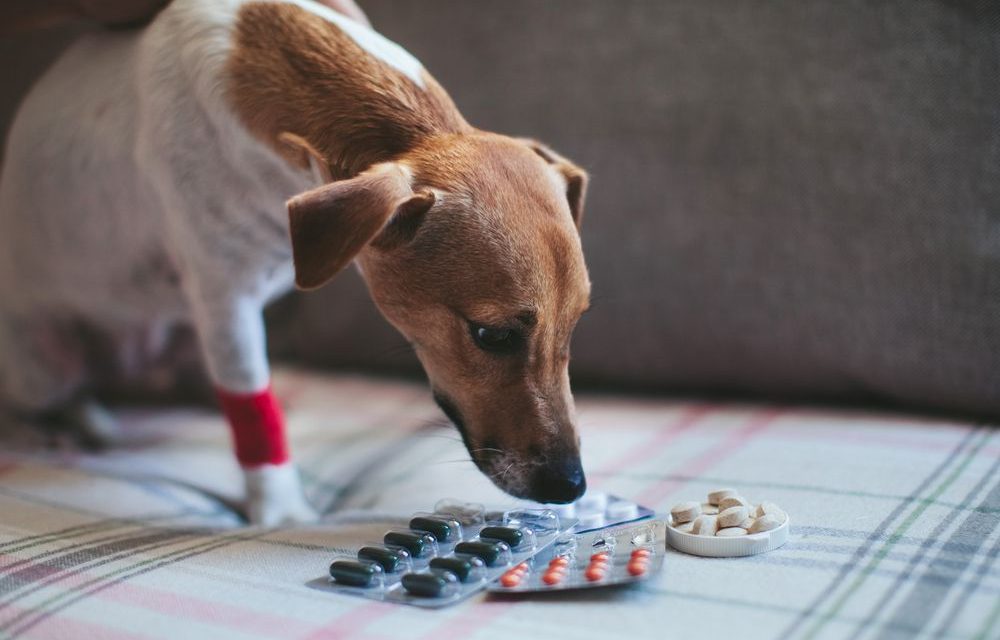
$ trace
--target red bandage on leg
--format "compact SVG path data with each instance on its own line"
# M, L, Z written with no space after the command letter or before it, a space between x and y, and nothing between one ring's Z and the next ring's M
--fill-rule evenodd
M236 457L243 467L252 467L267 464L281 464L287 462L289 458L283 415L277 400L269 386L260 392L243 394L230 392L222 389L216 389L221 405L232 431Z

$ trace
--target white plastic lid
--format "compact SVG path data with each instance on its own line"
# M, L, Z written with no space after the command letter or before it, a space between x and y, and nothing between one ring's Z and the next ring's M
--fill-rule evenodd
M682 532L671 526L667 526L667 540L674 549L689 554L707 557L736 557L753 555L777 549L787 542L790 531L790 519L786 516L785 521L778 527L769 531L741 536L730 537L706 536Z

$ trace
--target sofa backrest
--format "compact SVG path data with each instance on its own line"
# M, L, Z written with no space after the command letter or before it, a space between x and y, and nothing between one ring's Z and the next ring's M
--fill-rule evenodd
M486 4L461 0L367 0L364 4L377 26L416 54L452 94L473 125L540 138L588 169L593 176L582 233L594 287L594 307L579 326L573 345L573 377L578 384L601 384L657 391L721 391L816 399L879 400L962 411L1000 414L1000 14L992 3L948 2L668 2L657 0L516 0ZM295 352L321 363L394 369L416 367L396 336L378 319L354 275L297 301Z
M797 0L757 3L723 0L710 3L651 0L509 0L495 4L460 0L362 0L376 26L416 54L451 93L473 125L539 138L588 169L593 177L582 234L594 288L594 309L581 322L574 341L572 373L578 386L601 385L661 392L711 391L812 399L873 400L1000 416L1000 4L970 0L801 2ZM403 342L375 311L356 273L344 273L324 290L284 301L272 313L275 352L316 364L400 372L419 370ZM7 113L35 67L52 54L45 38L34 35L0 42L3 68L12 70L0 95L0 117Z

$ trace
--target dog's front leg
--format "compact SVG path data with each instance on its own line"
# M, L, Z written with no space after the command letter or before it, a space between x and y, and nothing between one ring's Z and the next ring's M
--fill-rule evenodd
M247 516L251 523L268 526L316 520L317 515L304 498L297 470L290 460L283 416L278 402L271 389L261 302L251 296L241 296L226 293L220 296L198 295L193 303L195 319L202 345L220 402L232 432L235 454L244 472Z

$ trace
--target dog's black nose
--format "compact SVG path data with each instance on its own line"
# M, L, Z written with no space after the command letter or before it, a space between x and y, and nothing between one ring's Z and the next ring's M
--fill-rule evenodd
M530 498L536 501L546 503L568 503L574 501L583 495L586 490L586 481L579 457L569 459L539 467L532 477Z

